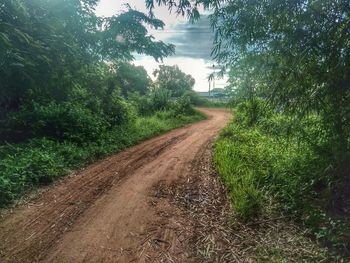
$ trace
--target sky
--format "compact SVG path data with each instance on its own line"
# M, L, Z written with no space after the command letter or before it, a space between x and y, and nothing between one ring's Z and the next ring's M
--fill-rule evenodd
M155 12L155 16L166 24L163 30L159 30L149 29L149 34L153 35L157 40L161 40L175 45L175 55L168 57L163 60L163 64L168 65L178 65L181 70L187 74L192 75L196 82L194 88L197 91L208 91L208 75L213 72L213 66L215 63L211 60L210 55L213 38L213 34L211 30L208 17L203 13L200 20L193 24L188 22L186 18L170 14L166 7L156 7ZM124 4L128 4L133 8L146 13L148 13L143 0L101 0L96 9L96 15L108 17L119 13L126 9ZM135 59L134 64L144 66L151 78L155 78L152 73L161 63L156 62L152 57L143 55L135 54ZM226 78L215 80L215 88L223 88L226 84Z

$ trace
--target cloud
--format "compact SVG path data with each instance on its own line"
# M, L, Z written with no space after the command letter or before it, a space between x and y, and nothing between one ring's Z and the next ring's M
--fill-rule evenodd
M148 9L147 9L145 4L145 0L100 0L97 6L96 10L96 14L100 16L109 17L120 13L127 10L126 5L127 4L132 8L145 13L148 13ZM166 25L170 25L186 21L186 17L178 16L175 14L170 14L168 8L165 6L157 6L154 11L155 17L162 20Z
M175 56L180 57L185 57L203 59L207 61L211 59L210 55L212 47L213 41L213 33L210 26L210 22L208 16L202 16L200 20L194 23L186 22L175 24L171 29L163 31L164 33L170 35L165 40L175 45L176 47L176 52ZM158 34L162 34L162 30L161 32Z
M213 40L213 34L210 26L210 22L207 14L204 13L199 20L194 23L188 22L186 17L178 16L175 14L170 14L168 8L164 6L155 8L155 16L165 22L165 26L164 30L156 30L148 28L150 34L154 36L157 40L161 40L165 42L174 44L176 47L176 57L184 57L210 60L210 56ZM111 16L119 13L126 8L124 4L129 4L131 7L143 12L147 12L144 0L101 0L96 9L96 13L101 16Z

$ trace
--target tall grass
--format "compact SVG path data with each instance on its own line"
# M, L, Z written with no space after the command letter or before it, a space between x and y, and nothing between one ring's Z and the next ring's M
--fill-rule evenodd
M342 249L349 241L349 228L340 220L327 213L329 207L332 200L331 196L335 181L335 168L337 164L332 156L325 154L327 146L317 116L310 116L304 120L296 122L289 116L274 112L261 101L255 101L237 107L234 119L221 133L215 147L215 162L219 173L228 187L233 206L237 215L246 221L268 216L272 209L278 210L278 213L283 213L287 216L306 226L307 232L331 246Z

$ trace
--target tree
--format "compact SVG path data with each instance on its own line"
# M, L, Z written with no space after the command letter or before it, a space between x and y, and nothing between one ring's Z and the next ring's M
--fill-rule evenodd
M141 95L145 95L149 90L151 84L151 80L146 71L144 67L140 66L136 66L130 63L126 62L121 62L116 64L116 73L121 89L121 93L124 97L128 97L128 93L136 92Z
M174 66L160 65L158 69L154 71L154 76L158 77L157 78L156 83L157 84L159 88L169 90L174 97L179 97L185 93L186 91L191 90L195 83L195 81L192 77L191 75L188 75L181 71L178 67L179 66Z

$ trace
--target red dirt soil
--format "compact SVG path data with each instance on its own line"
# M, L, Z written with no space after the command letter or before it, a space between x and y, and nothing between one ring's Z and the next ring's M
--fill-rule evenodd
M162 220L172 220L164 216L170 209L166 203L162 204L161 211L152 204L154 187L162 183L169 185L182 179L188 178L191 174L192 165L203 147L213 140L218 133L227 123L231 115L229 111L221 109L200 109L208 115L208 119L170 132L137 145L94 164L74 175L65 178L27 204L16 208L5 216L0 223L0 262L142 262L147 261L156 263L156 260L142 255L144 251L139 249L145 241L139 239L143 233L159 221L159 213L163 213ZM153 239L160 246L171 246L175 240L170 229L163 229L163 237ZM165 226L168 222L159 222ZM182 263L187 254L183 254Z

